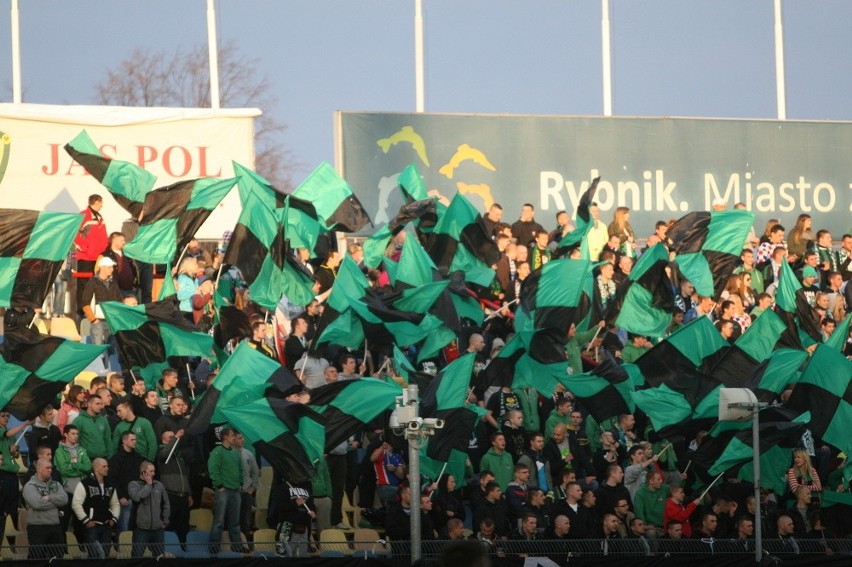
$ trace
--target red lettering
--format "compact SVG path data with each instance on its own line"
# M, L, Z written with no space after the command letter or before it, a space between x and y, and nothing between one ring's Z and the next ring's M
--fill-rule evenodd
M100 146L100 150L104 157L111 159L115 159L116 149L114 145L105 144L105 145ZM108 152L105 150L111 150Z
M221 168L215 173L207 173L207 153L208 147L202 146L198 147L199 153L198 157L199 167L199 177L213 177L218 178L222 176Z
M153 162L157 159L158 155L157 151L154 147L148 146L137 146L137 165L144 168L146 164Z
M192 158L189 151L187 149L180 146L169 146L163 153L163 167L168 175L174 177L183 177L188 174L192 166ZM174 171L171 157L174 150L177 150L183 157L183 170L179 172Z
M50 156L48 164L42 166L41 169L44 174L50 176L55 175L58 171L59 148L59 144L49 144Z

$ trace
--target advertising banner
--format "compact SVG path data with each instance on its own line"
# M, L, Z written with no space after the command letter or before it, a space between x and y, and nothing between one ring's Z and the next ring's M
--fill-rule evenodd
M716 199L726 200L729 209L740 201L756 214L756 229L759 235L768 219L779 219L789 231L800 213L812 214L814 229L829 228L835 241L852 229L852 123L698 119L492 115L361 113L340 111L337 116L338 166L378 226L392 218L402 201L393 190L398 173L411 163L417 165L429 190L450 198L459 190L484 212L494 201L504 206L504 221L515 222L524 203L534 204L538 221L548 229L555 228L555 213L566 209L573 217L578 201L592 179L601 176L596 196L603 222L610 223L616 206L630 207L630 221L640 239L652 234L655 221L675 219L691 211L709 210Z
M69 157L63 147L85 128L106 156L132 162L157 175L156 187L168 186L178 181L204 177L224 178L233 176L232 159L251 168L254 163L253 118L261 113L255 109L198 109L31 105L0 104L0 207L66 212L78 212L86 207L88 196L97 193L104 197L103 213L109 231L119 231L128 215L102 186ZM235 225L240 211L238 191L235 187L204 224L198 234L200 238L218 239Z

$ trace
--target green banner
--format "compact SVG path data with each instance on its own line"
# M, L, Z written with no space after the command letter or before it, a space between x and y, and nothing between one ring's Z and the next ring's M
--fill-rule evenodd
M338 117L339 163L344 176L379 227L390 220L404 200L396 188L398 175L410 164L417 165L428 191L450 199L459 190L484 212L494 201L504 206L504 222L514 223L525 201L536 206L536 219L549 230L555 227L555 212L565 209L573 216L580 198L594 176L602 176L596 195L603 222L610 223L615 207L626 206L632 210L630 221L640 239L652 234L655 221L677 218L690 211L709 210L716 199L725 199L730 207L741 201L755 213L758 235L769 218L778 218L790 230L798 214L807 212L814 217L813 229L828 228L835 240L852 230L852 166L847 151L852 145L852 123L701 119L365 113L339 112Z

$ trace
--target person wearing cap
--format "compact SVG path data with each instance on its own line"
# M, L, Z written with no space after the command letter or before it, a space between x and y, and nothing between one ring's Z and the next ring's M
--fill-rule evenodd
M82 311L91 324L90 335L93 344L99 345L108 343L112 336L103 314L100 304L109 301L122 302L122 296L118 286L112 277L117 262L106 256L102 256L98 259L95 269L95 275L87 282L82 295ZM110 350L115 349L111 345Z
M812 308L815 306L816 297L816 293L820 291L817 285L818 274L816 268L809 266L805 266L802 271L802 290Z
M713 211L722 211L726 210L728 202L722 198L715 198L712 204Z

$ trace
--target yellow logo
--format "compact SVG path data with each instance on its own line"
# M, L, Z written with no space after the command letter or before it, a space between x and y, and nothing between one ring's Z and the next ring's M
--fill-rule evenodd
M459 145L457 150L448 163L440 168L439 172L449 179L452 179L456 168L462 163L469 160L491 171L496 171L496 169L487 158L483 152L466 144Z
M390 148L401 142L405 142L409 143L425 165L428 167L430 164L426 152L425 143L422 137L410 126L404 126L390 137L378 140L377 143L386 155L389 152Z

